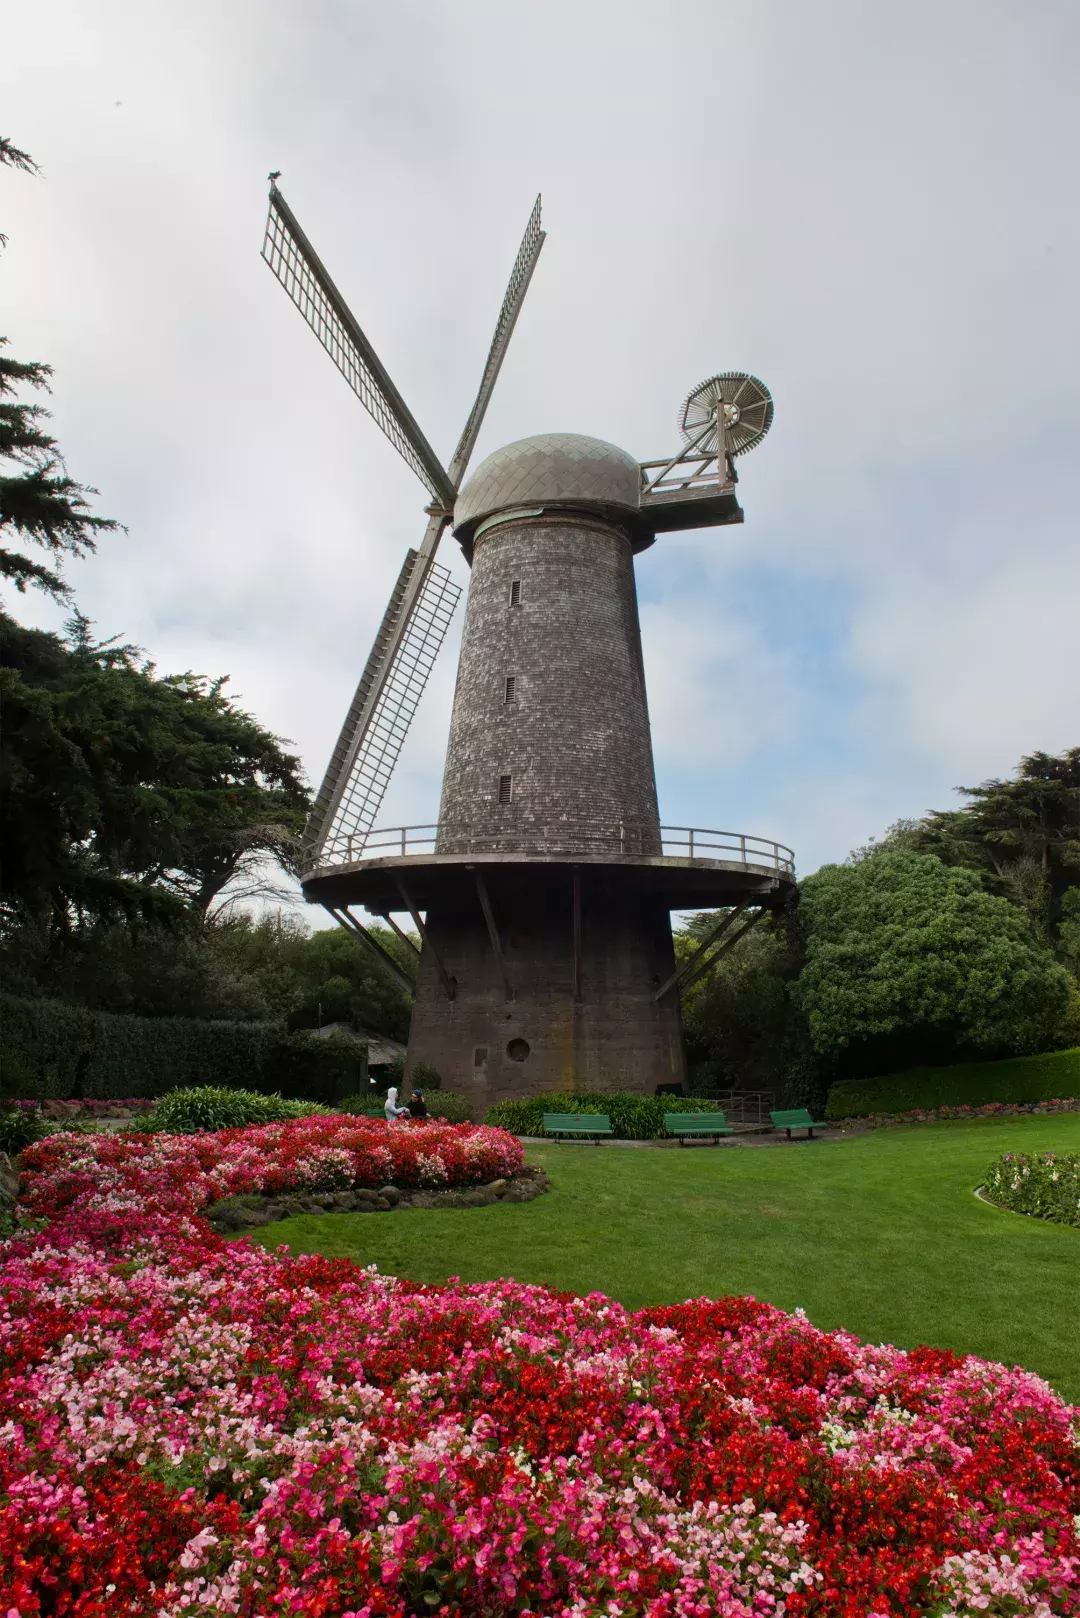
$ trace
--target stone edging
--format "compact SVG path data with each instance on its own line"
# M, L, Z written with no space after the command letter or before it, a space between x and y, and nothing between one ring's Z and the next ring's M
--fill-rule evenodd
M985 1187L980 1185L974 1189L973 1194L977 1200L996 1211L1003 1212L1027 1219L1039 1219L1039 1216L1027 1213L1022 1210L1015 1209L995 1203L985 1193ZM1040 1220L1041 1223L1057 1223L1054 1221Z
M397 1209L458 1209L491 1206L499 1202L526 1203L551 1190L550 1182L543 1170L527 1166L522 1174L481 1186L455 1189L406 1191L389 1184L377 1189L357 1188L335 1192L238 1196L213 1204L202 1212L216 1233L226 1235L259 1227L302 1214L317 1215L342 1212L372 1213Z

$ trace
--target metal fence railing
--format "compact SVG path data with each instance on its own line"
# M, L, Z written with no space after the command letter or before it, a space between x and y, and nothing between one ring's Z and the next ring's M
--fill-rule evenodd
M582 821L557 821L548 826L506 827L448 822L387 828L329 838L315 853L310 872L378 859L429 855L499 853L536 855L661 857L769 869L788 877L795 876L793 850L774 841L750 835L698 828L646 826Z
M768 1125L770 1121L769 1113L775 1108L775 1092L762 1092L716 1091L708 1093L706 1099L715 1100L724 1112L728 1123L735 1125Z

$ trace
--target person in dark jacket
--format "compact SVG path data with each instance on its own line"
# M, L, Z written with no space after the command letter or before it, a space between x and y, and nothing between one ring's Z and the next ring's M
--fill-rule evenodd
M410 1116L415 1119L427 1119L430 1115L422 1091L418 1089L413 1092L407 1105Z

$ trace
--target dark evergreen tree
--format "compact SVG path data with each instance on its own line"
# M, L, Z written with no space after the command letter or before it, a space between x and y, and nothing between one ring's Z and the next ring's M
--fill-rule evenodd
M79 556L94 551L97 534L117 529L117 522L96 516L90 510L88 497L98 492L73 480L66 471L57 442L44 427L50 413L41 405L16 398L21 390L48 391L52 368L39 361L21 362L0 351L0 576L21 592L31 585L62 601L71 594L54 564L63 555ZM33 159L0 136L0 163L31 173L37 172ZM10 548L11 542L37 544L54 560L52 566ZM7 339L0 337L0 350L7 347Z
M59 928L119 912L162 915L181 905L204 917L227 884L268 856L290 873L309 802L296 757L225 694L225 682L189 673L163 678L132 646L93 642L85 618L73 619L69 640L20 626L0 613L0 685L5 721L0 742L0 832L3 844L2 895L10 915L22 907L40 918L48 913Z
M1080 750L1077 746L1057 756L1038 751L1022 759L1013 779L988 779L976 787L956 789L970 801L960 809L933 811L922 819L896 822L883 839L852 852L852 862L886 853L933 853L945 864L979 871L990 891L1012 900L1025 910L1038 938L1067 954L1075 902L1070 896L1080 887Z

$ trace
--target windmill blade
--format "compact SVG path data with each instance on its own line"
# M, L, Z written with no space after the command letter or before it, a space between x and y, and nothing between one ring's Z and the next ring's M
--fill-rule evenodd
M509 280L475 402L449 468L450 477L455 488L459 488L478 435L546 236L541 227L541 198L537 195Z
M433 515L420 551L409 551L391 596L308 822L304 839L309 867L324 859L341 864L358 855L377 815L413 717L462 592L447 570L434 562L434 551L447 518Z
M450 510L457 489L414 419L276 185L272 184L262 256L327 352L380 428L440 505Z

